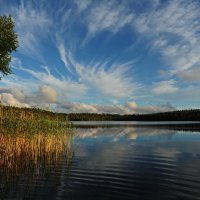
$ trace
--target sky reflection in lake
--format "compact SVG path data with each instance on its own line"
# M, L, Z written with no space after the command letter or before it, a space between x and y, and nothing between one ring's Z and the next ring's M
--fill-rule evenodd
M95 199L134 199L159 199L199 199L200 193L200 132L184 131L178 131L153 127L111 126L113 127L80 128L76 128L70 144L70 156L67 154L66 149L60 149L61 155L56 161L45 162L45 155L37 160L37 166L40 166L38 172L33 168L21 170L19 174L8 181L1 179L1 186L6 183L6 190L0 192L1 197L8 199L12 198L25 199ZM5 168L1 168L2 175ZM37 177L31 179L29 177Z
M99 127L97 128L77 128L75 136L76 144L76 155L79 159L79 167L80 167L88 172L88 169L93 170L95 175L91 180L96 186L99 185L108 191L110 190L119 198L125 195L127 199L137 198L144 199L151 197L154 199L177 199L181 198L188 199L198 199L200 186L200 178L199 174L200 170L200 132L178 131L149 127L138 128L132 127L117 127L103 128ZM103 178L100 182L98 178Z

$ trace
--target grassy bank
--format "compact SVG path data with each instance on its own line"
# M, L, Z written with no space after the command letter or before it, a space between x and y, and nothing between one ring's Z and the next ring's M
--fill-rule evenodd
M48 111L36 108L22 108L7 106L0 105L0 133L3 134L19 134L24 133L28 134L41 133L56 133L60 132L65 131L65 132L71 129L71 125L68 119L66 114L61 114Z

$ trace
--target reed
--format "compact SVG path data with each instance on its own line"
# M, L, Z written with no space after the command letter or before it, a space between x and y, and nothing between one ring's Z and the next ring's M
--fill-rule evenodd
M0 133L3 134L17 134L24 133L28 134L43 133L50 133L60 132L58 133L69 131L71 130L71 126L70 122L69 122L66 114L56 113L36 108L22 108L7 106L0 105Z
M70 168L73 158L73 154L71 145L72 141L72 133L62 134L53 134L39 133L34 135L22 134L1 134L0 137L0 186L0 199L7 193L11 190L13 186L12 183L20 177L25 177L30 183L30 185L37 183L37 178L40 177L45 176L45 174L51 174L51 171L55 169L55 167L64 157L66 161L66 165Z
M19 169L25 168L31 165L35 167L43 160L47 164L58 159L58 158L64 154L67 156L70 156L71 151L71 134L36 134L32 136L26 134L10 135L0 134L0 167L4 166L9 171L13 171L17 174Z
M37 177L41 176L41 173L46 173L50 170L53 170L56 164L65 157L70 166L73 156L71 148L72 136L72 129L71 124L68 120L67 115L48 111L36 108L22 108L0 105L0 178L0 200L3 195L9 192L7 191L12 188L12 182L19 177L27 176L29 180L34 182Z

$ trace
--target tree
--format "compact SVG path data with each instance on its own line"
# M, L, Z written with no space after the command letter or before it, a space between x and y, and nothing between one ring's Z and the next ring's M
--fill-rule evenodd
M16 51L16 50L18 46L18 42L17 35L14 31L14 23L13 19L9 16L3 15L5 16L0 16L0 71L3 75L7 75L11 73L12 72L10 68L9 64L11 61L11 55L12 51Z

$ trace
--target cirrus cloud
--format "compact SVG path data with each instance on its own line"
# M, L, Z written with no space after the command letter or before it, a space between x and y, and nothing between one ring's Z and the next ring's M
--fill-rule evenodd
M153 83L152 92L156 94L164 94L173 93L178 91L178 87L176 86L175 85L176 82L172 79L167 81L162 81Z

